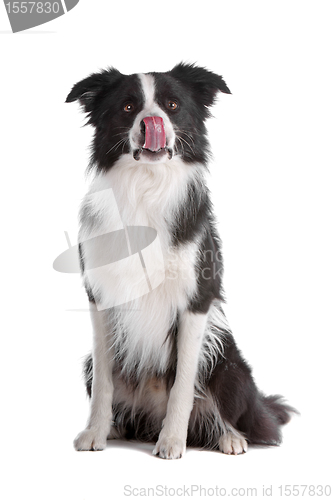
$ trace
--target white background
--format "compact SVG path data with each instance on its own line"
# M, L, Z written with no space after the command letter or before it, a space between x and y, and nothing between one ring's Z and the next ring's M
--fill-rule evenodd
M123 498L125 485L142 488L164 485L172 488L195 485L210 488L257 488L257 496L261 498L263 489L272 486L273 498L279 498L279 485L329 485L331 478L331 420L332 254L332 3L324 1L144 1L110 2L81 0L77 7L57 20L23 33L12 35L3 4L0 8L1 88L1 152L2 304L1 369L2 373L1 452L4 462L2 485L5 499L68 499L81 500ZM85 121L76 104L63 104L73 84L93 71L112 65L124 73L168 70L181 61L195 62L223 75L233 95L221 95L208 126L214 155L209 180L224 246L227 316L241 351L253 367L255 380L265 393L281 393L302 413L283 429L284 443L280 448L251 448L245 456L233 457L190 449L182 460L164 461L151 456L153 446L134 443L111 443L104 452L76 453L71 445L74 437L84 426L89 410L81 375L81 360L91 346L91 331L88 313L69 310L87 307L79 277L56 273L51 266L57 255L66 249L65 229L75 244L77 208L86 188L84 171L88 161L91 130L81 127Z

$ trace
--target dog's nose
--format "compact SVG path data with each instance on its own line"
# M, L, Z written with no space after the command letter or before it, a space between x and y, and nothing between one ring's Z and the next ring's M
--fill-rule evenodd
M158 116L148 116L143 119L140 125L141 131L144 136L144 141L143 148L148 149L155 152L165 148L166 146L166 137L163 119Z

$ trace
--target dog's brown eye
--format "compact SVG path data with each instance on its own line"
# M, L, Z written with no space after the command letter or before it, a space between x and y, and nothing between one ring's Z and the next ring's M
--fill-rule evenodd
M168 104L168 108L171 110L175 110L178 106L176 102L174 101L169 101Z
M124 111L128 112L132 112L134 109L134 105L131 103L129 103L124 106Z

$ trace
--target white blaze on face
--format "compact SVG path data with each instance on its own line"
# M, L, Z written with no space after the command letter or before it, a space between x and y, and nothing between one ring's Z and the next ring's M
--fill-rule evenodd
M153 76L149 74L139 74L139 78L141 82L142 89L144 96L145 107L144 109L153 107L156 104L154 100L155 98L155 80Z

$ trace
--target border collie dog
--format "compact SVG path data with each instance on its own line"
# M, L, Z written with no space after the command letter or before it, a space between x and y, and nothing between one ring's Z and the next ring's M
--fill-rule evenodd
M152 453L166 459L181 458L187 445L218 450L227 454L243 454L249 443L272 445L281 442L280 426L288 422L293 409L285 404L280 396L265 396L257 389L249 367L239 352L222 310L223 303L221 242L217 233L209 193L205 181L209 152L205 122L218 92L231 94L222 77L196 65L180 63L168 72L125 75L112 68L93 74L74 85L65 102L79 101L95 131L89 168L95 172L91 187L82 204L80 215L79 254L84 283L89 300L93 329L93 353L86 359L84 369L87 391L91 401L90 414L86 428L75 438L75 450L103 450L108 439L126 438L157 442Z

